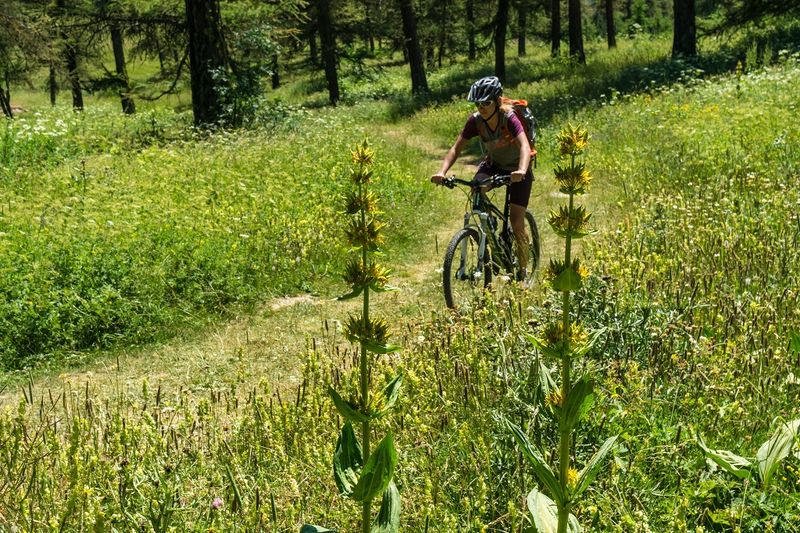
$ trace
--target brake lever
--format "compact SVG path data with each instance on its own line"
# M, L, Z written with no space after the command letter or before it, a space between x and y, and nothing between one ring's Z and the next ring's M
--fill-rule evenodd
M512 183L510 175L500 175L492 177L492 186L497 187Z

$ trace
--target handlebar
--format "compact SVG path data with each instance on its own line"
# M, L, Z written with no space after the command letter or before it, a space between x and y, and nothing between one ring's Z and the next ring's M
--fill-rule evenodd
M442 185L452 190L457 184L465 185L474 188L476 187L491 186L492 188L502 186L511 183L511 175L496 174L485 180L474 179L469 181L457 178L455 175L446 177L441 181Z

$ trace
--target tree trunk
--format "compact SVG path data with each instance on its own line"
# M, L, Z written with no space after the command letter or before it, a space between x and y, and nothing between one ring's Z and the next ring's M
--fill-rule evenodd
M84 106L82 94L82 89L79 74L78 67L77 52L75 46L71 43L66 43L65 54L72 93L73 110L83 110Z
M606 20L607 38L608 48L611 49L616 47L615 27L614 18L614 4L613 0L605 0L605 12Z
M310 62L314 65L319 65L318 53L317 42L317 30L315 26L311 25L309 29L309 56Z
M0 109L2 109L3 114L8 118L13 118L13 112L10 103L10 88L9 77L8 72L5 72L4 77L6 88L4 89L0 86Z
M551 39L551 57L558 57L560 54L561 30L561 0L551 0L551 29L550 33Z
M443 57L445 52L447 33L449 29L448 24L448 8L449 0L441 0L441 15L438 26L439 26L439 49L437 59L438 67L442 68Z
M126 68L122 32L117 23L112 23L110 30L115 63L116 74L122 86L120 93L120 99L123 112L127 114L135 114L135 104L131 94L131 88L129 79Z
M271 81L272 89L277 89L280 87L279 66L279 61L278 54L276 53L272 55L271 64Z
M318 24L322 51L322 55L328 87L330 104L336 106L340 98L338 81L337 66L337 54L335 37L332 25L332 21L330 5L330 0L317 0Z
M495 37L495 75L499 78L501 82L505 83L506 79L505 58L505 51L506 37L508 22L508 17L510 5L510 0L498 0L498 9L496 18Z
M367 45L370 53L374 54L375 48L375 41L374 37L373 24L371 18L372 4L369 0L365 0L365 23L367 34Z
M49 67L49 77L48 81L51 106L55 106L57 97L58 87L56 77L56 72L55 67L52 62Z
M583 46L581 9L580 0L568 0L569 37L570 51L570 56L576 58L581 65L586 63L585 55Z
M467 33L468 45L468 60L476 60L476 44L474 32L475 32L474 7L474 0L466 0Z
M672 53L672 57L684 56L688 57L697 55L696 43L695 0L674 0L674 31Z
M193 115L195 124L199 126L216 124L223 121L225 109L223 95L225 81L221 80L227 73L227 57L221 27L219 0L185 0L189 45Z
M518 17L518 56L522 57L526 55L527 19L527 11L528 7L525 2L520 2L517 7Z
M412 94L420 94L428 91L428 88L421 48L418 38L416 24L416 18L414 13L412 0L399 0L406 48L408 52L411 75L412 87Z
M72 92L73 109L78 110L82 110L84 106L78 68L78 64L77 51L74 43L62 28L60 35L64 43L64 56L67 67L68 75ZM59 15L63 18L66 13L66 0L57 0L56 5L59 11Z

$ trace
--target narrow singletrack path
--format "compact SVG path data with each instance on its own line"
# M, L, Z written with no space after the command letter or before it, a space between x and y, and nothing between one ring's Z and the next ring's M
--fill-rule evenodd
M68 385L73 390L87 389L100 397L108 397L121 392L136 394L141 392L145 380L151 390L160 387L165 391L187 390L200 393L205 390L254 387L265 383L271 390L296 388L303 354L313 342L346 342L337 333L348 314L358 312L361 304L356 301L336 302L336 284L334 279L332 294L294 294L266 300L255 313L239 316L221 323L211 325L203 331L190 333L161 344L100 354L93 357L92 361L57 373L40 375L23 386L33 390L35 398L47 390L57 391ZM374 300L374 312L389 319L394 331L400 331L407 321L425 319L432 310L444 308L438 269L449 238L458 226L463 214L463 201L456 195L431 186L431 194L442 194L445 211L420 217L416 247L404 256L408 257L400 264L387 256L383 261L391 270L391 284L401 290L383 294ZM434 173L445 151L430 140L404 134L402 125L394 124L380 129L380 134L392 142L408 142L416 149L431 155L424 163L426 173ZM0 406L16 404L23 395L20 385L0 392ZM465 174L474 171L474 165L465 159L456 170ZM338 292L347 290L343 281Z
M256 312L211 325L203 331L188 333L161 344L94 355L90 362L50 374L42 373L23 386L37 397L48 389L55 392L66 386L74 390L87 390L102 398L121 393L139 394L145 381L151 390L160 387L168 394L180 390L197 392L235 388L246 390L265 384L270 390L293 389L297 387L304 353L313 342L346 343L340 334L341 324L349 314L359 312L360 301L336 302L335 297L346 288L343 281L338 293L333 279L331 294L290 294L264 301ZM425 321L433 311L444 309L441 281L441 262L449 240L461 224L465 206L463 194L430 185L430 193L442 195L440 211L419 217L415 246L400 263L388 255L382 260L391 270L391 282L399 291L382 294L374 300L374 312L388 319L394 332L403 331L407 323ZM421 180L436 171L447 148L432 139L408 134L401 123L377 127L375 132L391 142L402 142L430 157L420 162ZM536 216L543 241L542 263L546 264L554 250L545 221L547 211L560 201L552 193L547 179L538 172L530 207ZM478 161L463 155L452 170L458 176L472 176ZM0 406L16 404L23 395L20 385L0 391Z

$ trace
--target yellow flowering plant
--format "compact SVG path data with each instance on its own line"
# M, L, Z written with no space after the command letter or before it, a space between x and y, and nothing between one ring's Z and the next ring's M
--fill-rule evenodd
M545 274L553 290L562 294L561 319L545 327L541 338L531 337L532 342L545 357L556 359L560 366L560 386L552 390L545 399L545 405L554 415L558 422L559 436L558 464L556 470L543 458L551 454L543 454L533 446L525 433L517 426L508 421L511 431L525 455L532 465L537 477L549 495L535 487L527 496L527 503L537 530L575 533L581 530L578 520L572 513L573 504L596 476L604 458L614 446L617 436L608 438L580 472L572 466L571 449L575 430L594 402L593 382L588 374L573 381L571 361L584 355L590 348L596 335L589 337L581 324L573 320L571 313L571 293L581 288L588 272L579 259L572 256L572 241L593 233L589 226L591 215L583 206L575 204L575 197L588 191L592 178L584 163L578 160L588 146L589 135L586 129L569 125L557 137L562 162L554 167L555 180L560 191L568 196L568 203L551 212L548 220L555 233L565 240L564 259L552 260Z
M351 292L337 299L346 300L362 296L363 302L361 314L350 315L344 328L345 337L352 343L360 345L359 388L357 397L346 400L331 386L328 391L338 412L345 420L338 439L333 460L335 482L341 494L362 504L361 533L396 533L399 529L400 497L398 489L392 479L398 459L391 430L372 451L370 444L372 421L388 414L397 400L403 377L398 375L389 381L378 394L370 394L370 353L384 354L396 351L399 347L389 344L389 326L385 319L370 317L370 293L394 290L388 284L389 271L373 258L383 241L381 232L385 225L379 218L376 195L369 189L373 174L372 168L374 153L365 139L352 153L351 179L354 188L345 198L345 214L350 217L345 236L356 256L347 264L343 278L351 286ZM372 501L380 495L382 499L379 511L373 521L371 509ZM318 526L304 525L300 533L324 532L329 530ZM360 425L361 440L356 435L354 424Z

